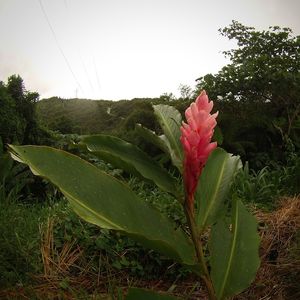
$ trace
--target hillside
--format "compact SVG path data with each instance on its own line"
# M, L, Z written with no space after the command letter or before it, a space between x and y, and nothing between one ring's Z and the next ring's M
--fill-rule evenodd
M111 133L119 129L124 126L129 127L138 122L153 128L154 124L153 119L152 104L158 101L158 99L139 99L114 101L100 100L76 99L64 99L53 97L54 98L44 99L37 103L37 112L40 122L46 127L52 130L56 130L62 133L92 134L99 133Z

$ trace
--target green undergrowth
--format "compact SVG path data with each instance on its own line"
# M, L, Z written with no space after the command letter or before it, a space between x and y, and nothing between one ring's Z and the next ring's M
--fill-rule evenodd
M13 286L22 286L30 281L30 274L37 274L42 272L42 262L40 252L40 225L46 220L48 208L39 203L31 204L25 204L15 200L10 197L8 202L4 199L0 199L0 287Z
M246 203L255 205L264 210L272 210L276 208L277 202L278 199L283 196L294 196L300 194L300 158L295 154L286 166L277 165L273 166L267 166L258 171L250 170L248 163L238 172L232 187L231 191L236 194Z
M0 287L27 286L32 280L32 275L42 274L44 269L41 252L42 236L46 233L48 221L52 219L53 225L52 236L54 252L58 257L63 251L64 246L68 243L80 248L84 254L76 263L81 269L88 268L93 274L108 274L118 272L125 272L130 276L147 280L154 279L159 275L171 279L183 277L190 273L178 264L154 251L145 248L127 236L112 230L102 229L86 222L79 218L73 211L66 200L58 194L59 199L54 198L30 203L15 199L1 199L0 206ZM185 221L179 205L173 197L135 179L129 179L129 186L143 199L174 220L175 226L179 226Z
M189 273L186 269L152 250L146 249L130 238L121 233L99 228L82 220L74 213L65 199L53 189L50 195L44 200L31 198L26 200L17 196L6 198L4 193L0 200L0 288L25 286L31 283L33 275L43 274L44 268L41 252L42 234L46 233L48 220L53 220L53 236L52 236L54 252L59 256L67 242L79 248L83 254L76 263L81 268L72 270L73 274L87 267L94 274L110 274L118 272L122 272L133 278L142 278L146 280L157 279L158 275L173 280L186 277ZM246 203L255 205L264 210L271 210L275 208L277 199L284 195L294 195L300 192L298 183L299 177L299 160L296 156L293 163L286 167L279 167L275 168L267 167L255 172L249 168L247 164L240 170L232 187L232 193L236 194ZM129 177L120 170L116 170L111 166L96 159L93 163L110 174L126 181L139 197L160 211L167 217L172 219L176 227L180 226L184 228L185 218L180 205L171 195L133 177Z

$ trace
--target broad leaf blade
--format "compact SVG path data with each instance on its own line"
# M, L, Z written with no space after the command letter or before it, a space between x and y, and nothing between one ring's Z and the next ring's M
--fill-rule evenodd
M130 173L152 181L162 189L177 196L177 185L176 180L154 160L137 147L116 137L104 135L94 135L83 138L82 142L80 143L85 145L89 151L102 159Z
M230 227L223 219L212 227L210 247L210 253L211 275L217 299L224 299L239 293L249 286L254 278L260 263L258 252L259 246L259 236L257 230L257 224L256 220L246 209L240 200L235 200L232 210L232 223Z
M163 136L158 136L155 132L144 127L140 124L136 124L135 128L138 134L148 141L149 142L156 146L164 152L168 154L169 154L168 146L167 145L162 137Z
M76 156L66 152L48 147L38 146L10 146L10 150L14 158L28 165L35 174L46 178L56 185L68 199L77 214L87 221L102 227L112 229L119 230L135 238L146 245L186 265L195 265L195 256L192 244L184 232L180 229L175 230L174 225L157 211L139 198L124 184L113 177L106 174L91 164Z
M225 212L225 199L237 170L242 166L238 156L233 156L220 148L216 148L212 153L209 158L198 182L195 198L197 208L196 215L196 222L201 230L217 221L217 218Z
M149 290L137 288L130 288L126 297L125 300L179 300L181 299L173 296L172 296L159 293Z
M181 133L180 128L182 122L182 118L180 112L173 107L168 105L154 105L154 112L157 117L160 124L164 132L165 137L167 140L167 144L168 148L173 164L182 172L182 167L183 155L182 146L180 140Z

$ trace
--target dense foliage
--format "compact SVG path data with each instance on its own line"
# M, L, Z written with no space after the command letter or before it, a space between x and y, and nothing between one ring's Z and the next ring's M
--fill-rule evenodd
M36 144L45 142L45 138L50 136L39 126L37 119L35 108L35 105L39 97L38 93L27 91L24 86L23 79L18 75L13 75L8 78L7 83L0 81L0 113L1 117L0 122L0 135L4 142L13 142L23 144L28 143L32 143Z
M117 132L119 128L130 129L134 128L136 122L142 123L151 127L155 126L154 116L152 112L151 101L143 99L134 99L130 101L126 100L116 101L77 99L63 99L55 97L49 99L45 99L37 103L37 112L41 123L48 127L50 129L63 133L92 134L102 132ZM150 117L146 117L148 113Z
M222 113L219 123L224 135L224 146L235 153L237 152L248 160L256 163L251 166L261 168L263 164L271 160L284 161L284 154L286 142L289 138L299 151L300 144L300 36L294 37L290 28L271 27L266 31L257 31L253 28L244 26L234 20L231 25L220 30L221 34L226 37L237 41L238 48L223 52L232 61L216 74L209 74L199 78L196 91L206 89L213 99L218 99L217 107Z

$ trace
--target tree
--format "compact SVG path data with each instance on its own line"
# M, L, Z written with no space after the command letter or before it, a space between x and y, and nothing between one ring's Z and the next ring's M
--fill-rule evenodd
M189 86L188 85L180 84L178 89L180 93L180 97L185 100L187 99L191 99L192 97L192 88Z
M176 100L176 98L174 94L172 93L163 93L159 98L161 102L168 102Z
M229 58L231 62L225 66L216 74L208 74L197 79L197 94L201 89L206 89L212 99L218 99L218 103L225 102L235 102L239 108L239 112L235 117L241 127L246 126L257 121L259 115L265 120L262 125L265 131L268 130L275 131L281 136L282 144L287 137L294 139L294 143L299 143L296 137L299 136L300 92L300 36L293 36L292 30L288 28L281 28L277 26L269 27L270 30L258 31L251 27L245 26L234 20L231 25L219 30L221 34L231 40L233 39L237 41L237 48L224 52L225 56Z
M18 102L22 103L24 100L24 95L25 89L24 85L23 80L19 75L13 75L9 77L7 83L7 90L8 92L15 101Z
M4 143L13 142L22 138L25 124L18 116L16 109L16 105L14 100L9 94L3 82L0 82L0 116L1 114L0 123L0 135L2 138Z
M0 101L1 105L0 110L1 116L0 129L0 133L4 140L15 141L22 143L36 143L39 135L43 134L38 125L35 109L35 104L39 98L39 94L35 92L30 92L26 90L22 78L18 75L13 75L8 78L7 84L2 82L0 86Z

